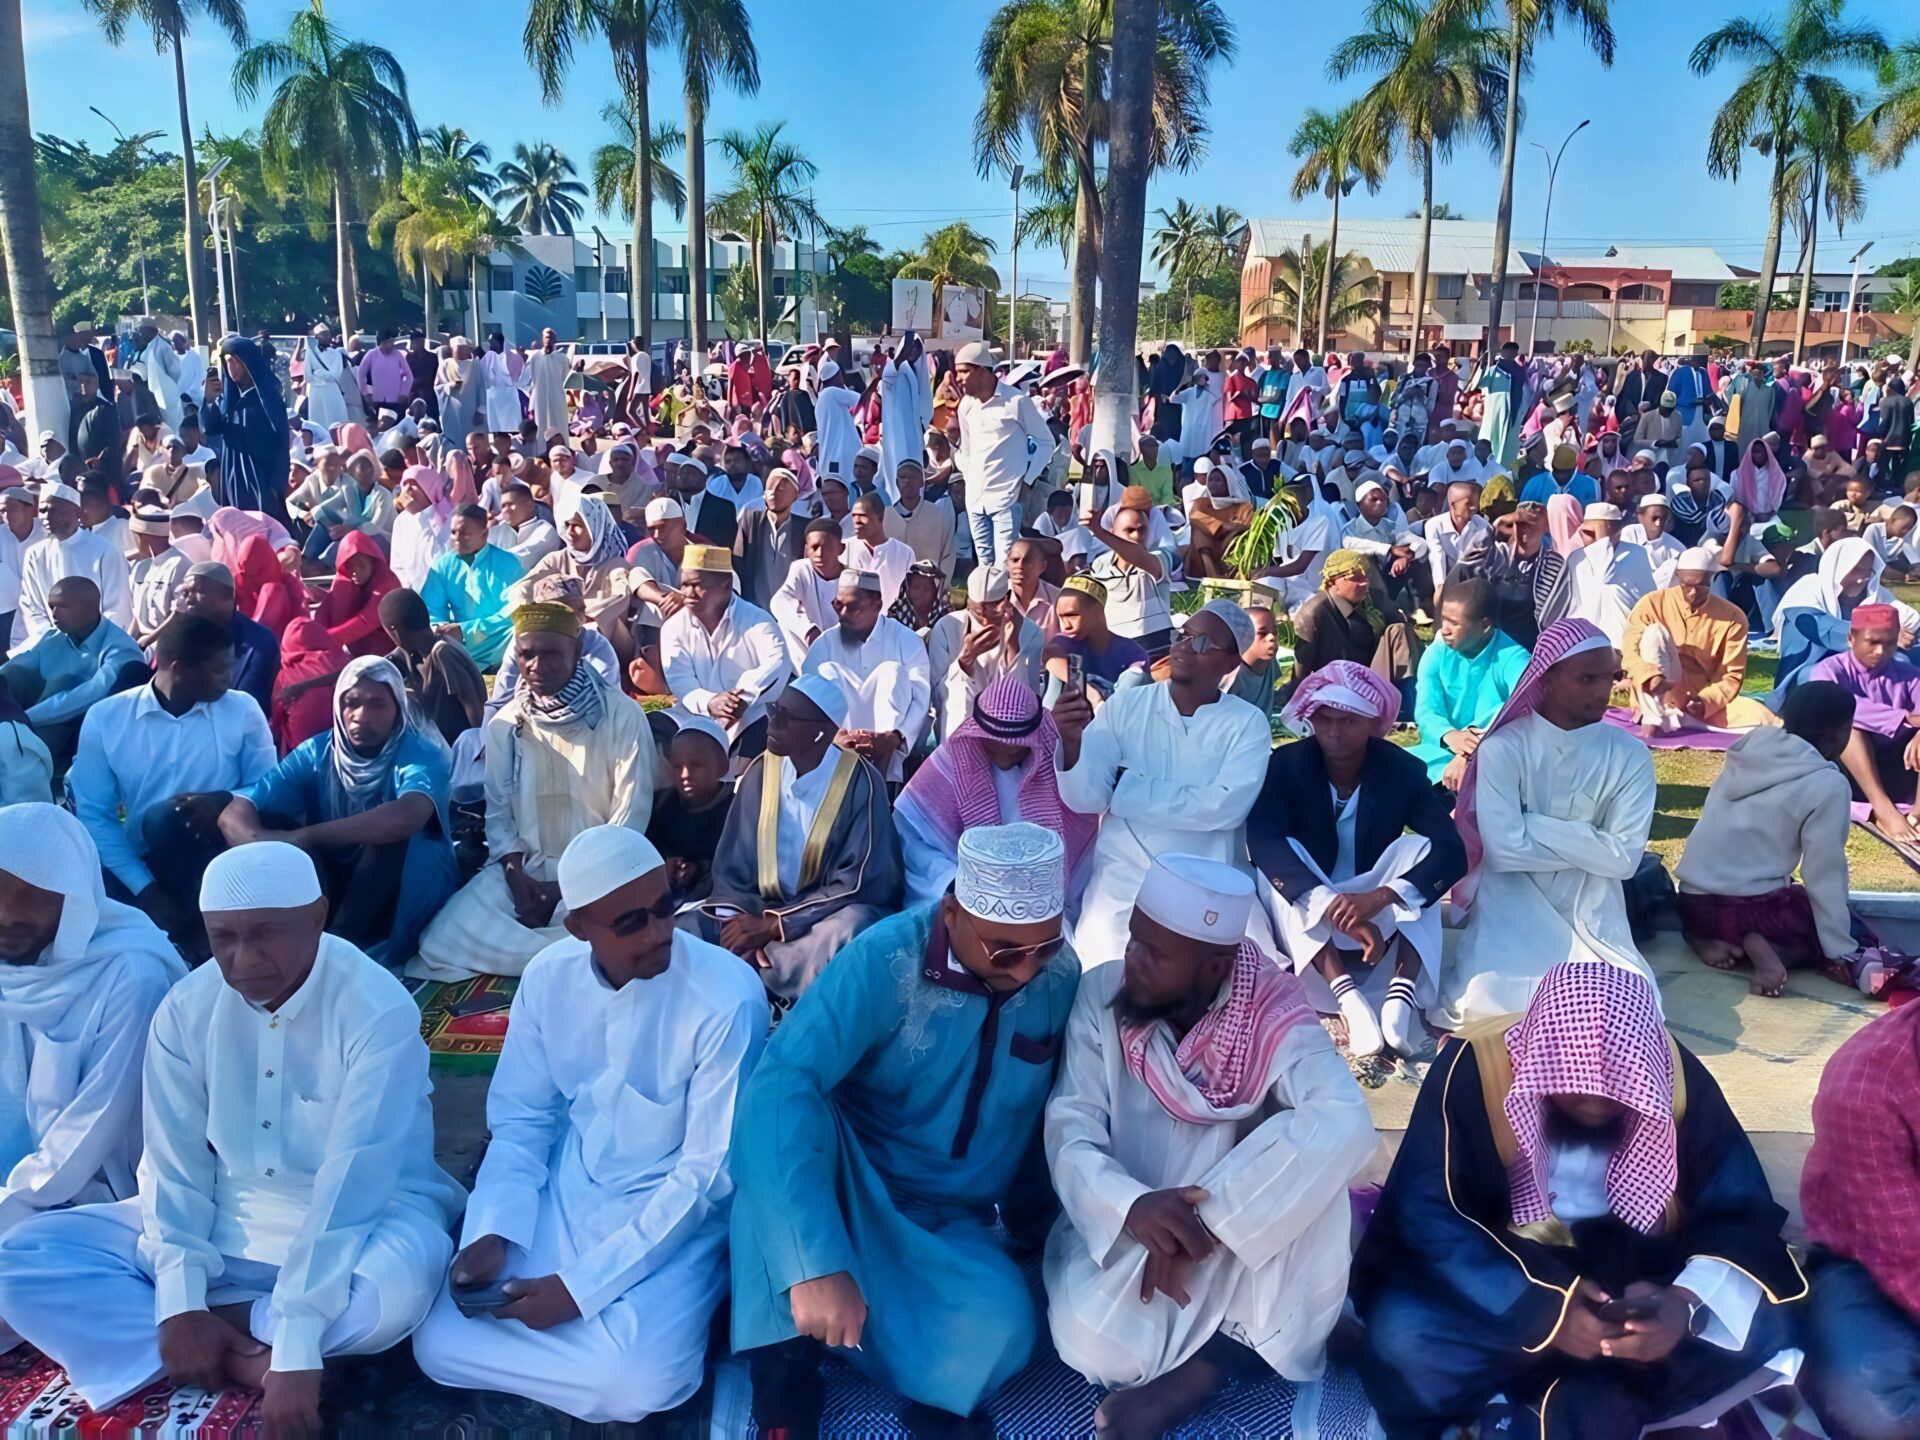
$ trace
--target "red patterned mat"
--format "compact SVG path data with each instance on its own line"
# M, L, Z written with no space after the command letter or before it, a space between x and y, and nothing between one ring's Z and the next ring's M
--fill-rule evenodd
M497 1062L507 1029L507 1010L517 986L517 977L480 976L454 982L408 981L422 1015L421 1028L436 1070L446 1073L490 1073Z

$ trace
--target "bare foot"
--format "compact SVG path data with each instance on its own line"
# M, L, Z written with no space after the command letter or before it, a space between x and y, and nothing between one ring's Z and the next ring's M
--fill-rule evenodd
M1225 1379L1218 1366L1197 1356L1154 1380L1132 1389L1113 1392L1097 1407L1095 1419L1097 1440L1157 1440L1199 1411L1220 1389Z
M1753 968L1750 990L1755 995L1775 999L1782 994L1787 980L1787 969L1779 953L1771 943L1756 933L1744 937L1743 946Z
M1688 943L1702 962L1711 968L1722 971L1733 971L1743 957L1742 950L1724 941L1688 937Z
M1920 840L1920 830L1916 829L1914 820L1894 806L1875 807L1872 812L1873 823L1888 838L1897 842Z

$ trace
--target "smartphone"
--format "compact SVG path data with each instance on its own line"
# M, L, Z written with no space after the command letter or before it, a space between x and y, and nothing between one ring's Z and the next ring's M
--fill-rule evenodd
M1086 690L1085 664L1083 655L1068 655L1067 660L1067 670L1066 689L1072 692L1084 695Z
M1094 482L1083 481L1078 484L1078 505L1080 514L1084 516L1096 513L1097 505L1096 486Z
M471 1285L450 1284L450 1293L460 1313L470 1319L489 1314L511 1303L516 1298L506 1292L507 1278L499 1278L492 1281Z
M511 1009L512 995L495 990L489 990L478 995L472 996L450 1007L448 1013L451 1018L461 1019L503 1012Z
M1659 1296L1638 1296L1627 1298L1616 1298L1597 1308L1596 1313L1600 1318L1611 1323L1619 1323L1632 1319L1645 1319L1657 1314L1660 1306Z

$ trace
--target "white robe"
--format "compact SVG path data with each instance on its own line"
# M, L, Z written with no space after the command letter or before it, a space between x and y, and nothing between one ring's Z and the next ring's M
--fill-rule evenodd
M884 538L878 547L858 538L847 540L844 551L844 562L851 569L876 573L880 580L883 613L891 608L897 599L907 573L917 557L912 547L898 539Z
M331 345L322 351L309 344L303 353L306 390L306 417L308 421L328 428L345 423L350 419L345 397L346 367L344 351Z
M1621 643L1628 618L1637 601L1657 587L1647 552L1635 545L1601 539L1580 547L1567 556L1565 570L1569 593L1568 617L1584 619L1598 627L1617 649Z
M1279 1375L1297 1382L1316 1380L1325 1366L1325 1344L1346 1299L1352 1215L1346 1191L1378 1144L1366 1103L1324 1031L1310 1020L1297 1021L1275 1049L1258 1101L1204 1125L1176 1119L1128 1068L1112 999L1122 981L1122 967L1110 966L1084 975L1067 1025L1062 1066L1046 1111L1043 1141L1063 1212L1048 1240L1044 1267L1050 1328L1060 1358L1094 1383L1122 1389L1147 1383L1192 1358L1217 1333L1251 1346ZM1220 1244L1186 1276L1191 1303L1183 1309L1162 1293L1142 1305L1139 1293L1148 1252L1123 1226L1133 1202L1148 1191L1192 1185L1209 1192L1197 1213ZM1149 1044L1172 1047L1172 1035L1162 1021ZM1208 1103L1189 1085L1184 1103L1202 1111Z
M1641 739L1603 723L1565 731L1534 713L1486 735L1476 753L1476 809L1484 855L1475 900L1454 956L1441 977L1439 1001L1428 1017L1450 1031L1478 1020L1525 1011L1541 978L1552 965L1569 960L1599 960L1653 976L1631 935L1621 884L1636 872L1646 849L1655 803L1655 778L1649 751Z
M108 540L82 527L63 541L47 535L26 548L22 563L22 589L19 614L27 641L33 641L53 626L47 601L51 587L61 579L78 576L92 580L99 589L101 614L124 630L131 628L133 608L130 568L125 555Z
M797 672L803 667L811 644L810 631L824 633L837 625L838 617L831 604L837 592L838 579L823 579L807 559L792 561L787 576L769 602L768 608L780 629L793 669Z
M184 408L181 387L182 359L173 349L169 340L157 334L128 367L143 378L158 403L169 431L177 431L182 423Z
M922 461L924 456L924 436L931 422L933 407L924 353L913 365L903 365L891 357L884 364L881 383L882 421L880 444L882 458L877 478L877 485L891 503L897 501L896 469L903 460Z
M505 353L486 350L478 356L475 363L482 391L480 413L485 429L493 433L517 434L521 421L522 410L519 392Z
M931 687L927 649L911 629L883 614L864 643L853 643L837 625L823 632L808 650L801 673L831 679L849 704L844 728L884 733L897 730L907 742L892 754L884 778L893 783L903 779L906 757L912 753L929 720Z
M520 386L528 393L530 410L537 426L536 437L543 442L555 435L566 435L568 428L568 409L566 401L565 382L571 363L570 357L562 350L547 351L536 349L529 353L520 377Z
M729 1286L725 1255L732 1186L726 1157L738 1095L766 1042L768 1011L765 990L752 969L724 950L676 930L666 971L615 989L603 978L586 943L569 937L548 947L529 964L511 1006L509 1035L486 1097L490 1141L463 1224L462 1247L493 1234L511 1245L503 1277L560 1275L582 1317L542 1331L511 1321L461 1315L446 1285L413 1339L416 1360L437 1384L520 1394L590 1423L635 1422L683 1403L702 1384L710 1320Z
M1122 958L1134 901L1152 858L1161 853L1184 852L1246 868L1243 823L1263 783L1272 746L1270 724L1256 707L1228 695L1201 706L1192 717L1183 717L1173 703L1168 683L1157 683L1115 691L1083 734L1078 764L1057 774L1062 803L1076 812L1103 816L1073 944L1087 969Z

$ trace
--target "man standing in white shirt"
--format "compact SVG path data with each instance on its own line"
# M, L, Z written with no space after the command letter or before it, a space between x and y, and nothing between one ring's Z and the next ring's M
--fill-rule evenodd
M826 358L820 365L820 389L815 401L817 432L817 444L814 467L817 475L834 477L851 487L854 463L861 446L859 429L852 416L862 397L858 390L850 388L838 362Z
M208 868L199 896L215 958L172 989L156 1014L144 1066L144 1140L138 1199L39 1215L0 1241L0 1310L27 1340L64 1367L73 1386L97 1413L165 1375L179 1385L259 1387L268 1435L318 1435L323 1357L379 1352L401 1341L425 1315L452 1248L446 1230L464 1203L460 1187L434 1164L428 1057L412 999L398 980L347 942L323 933L327 907L311 860L295 846L268 840L229 851Z
M1054 449L1053 435L1031 397L999 380L995 373L992 352L983 341L963 345L956 355L956 375L964 396L958 407L959 442L955 461L964 480L967 517L978 563L983 567L1003 566L1018 531L1024 488L1046 470Z
M766 1041L768 1005L761 981L733 955L672 926L673 899L663 858L645 836L622 826L586 829L569 844L557 867L569 935L530 962L511 1007L509 1036L487 1096L490 1144L465 1215L460 1253L412 1345L422 1370L443 1386L510 1391L592 1423L635 1422L683 1403L702 1383L711 1317L729 1287L725 1253L732 1186L726 1161L737 1097ZM515 1277L475 1305L503 1273Z

